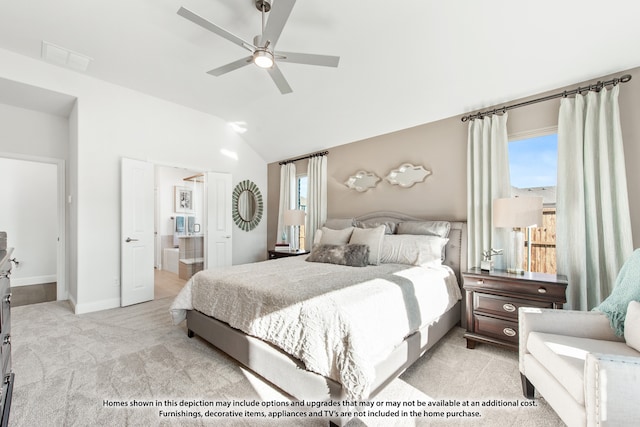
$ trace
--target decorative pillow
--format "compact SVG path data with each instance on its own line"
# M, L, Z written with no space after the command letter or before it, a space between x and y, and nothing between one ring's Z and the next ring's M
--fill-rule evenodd
M354 226L354 222L355 222L354 218L332 218L325 221L324 227L329 228L335 230L340 230Z
M344 229L338 230L331 229L324 226L321 230L322 231L321 236L319 242L321 244L329 244L338 245L345 244L349 243L349 240L353 231L354 227L349 227Z
M365 228L363 229L375 228L382 225L385 226L385 234L395 234L397 226L397 223L389 221L383 222L374 222L356 221L355 226L358 228Z
M366 267L369 262L369 247L364 244L346 244L342 245L324 244L315 245L312 252L306 259L306 261L313 262L328 263L356 267Z
M624 333L624 337L627 345L640 352L640 302L636 301L631 301L628 306L626 315Z
M448 237L450 229L450 222L446 221L408 221L406 222L402 222L398 224L397 234L429 235L437 236L445 238Z
M377 227L368 229L358 228L354 228L349 243L352 244L366 244L369 248L369 264L374 265L380 265L380 251L384 236L385 236L385 225L380 225Z
M441 264L444 259L443 255L448 239L436 236L420 235L386 235L383 240L380 259L381 263L393 263L415 265L421 265L429 263Z
M630 301L640 301L640 286L638 286L638 281L640 277L640 248L634 250L631 255L625 262L619 272L610 295L596 307L592 310L603 312L609 319L611 326L618 337L624 337L624 329L626 312Z

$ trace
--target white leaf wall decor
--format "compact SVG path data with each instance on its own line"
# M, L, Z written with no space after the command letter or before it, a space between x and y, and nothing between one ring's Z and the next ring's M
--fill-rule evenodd
M364 192L371 188L375 187L377 183L381 178L371 172L362 171L358 171L345 182L346 186L359 192Z
M427 176L431 175L431 171L427 170L422 166L415 166L409 163L405 163L390 172L385 179L390 183L396 185L406 188L413 186L416 183L424 181Z

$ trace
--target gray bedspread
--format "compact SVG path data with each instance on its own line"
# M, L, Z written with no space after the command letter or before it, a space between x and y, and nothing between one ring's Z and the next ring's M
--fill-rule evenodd
M190 279L170 307L175 324L184 320L187 310L194 309L220 320L246 333L271 343L303 362L307 369L340 382L350 396L355 399L366 397L374 377L374 364L386 357L405 337L437 319L462 297L453 270L443 265L425 267L394 264L385 264L360 268L309 262L302 257L290 257L200 272Z

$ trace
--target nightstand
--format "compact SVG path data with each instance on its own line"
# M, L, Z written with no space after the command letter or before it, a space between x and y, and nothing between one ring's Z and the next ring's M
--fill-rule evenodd
M518 307L533 307L561 309L566 300L566 295L567 280L565 276L541 273L526 273L522 275L513 274L502 271L493 271L489 272L478 269L472 269L462 274L464 287L466 295L466 309L467 331L464 335L467 341L467 348L471 349L475 348L476 343L480 342L503 346L514 350L518 350Z
M293 251L284 251L268 250L268 259L275 259L279 258L295 256L306 255L310 253L310 251L303 250Z

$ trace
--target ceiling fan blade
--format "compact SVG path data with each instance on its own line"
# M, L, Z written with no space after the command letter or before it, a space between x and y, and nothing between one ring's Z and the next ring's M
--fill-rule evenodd
M231 42L252 52L257 48L253 44L246 41L223 29L215 24L201 17L188 9L181 7L177 13L181 16L202 27L226 39Z
M274 64L271 68L267 69L268 72L274 82L282 94L292 93L292 89L289 85L284 76L278 67Z
M340 57L336 56L323 55L289 52L274 52L277 61L322 66L333 67L337 67L340 59Z
M212 70L211 70L206 73L217 77L229 72L233 71L249 64L252 62L252 56L247 57L239 59L239 60L232 62Z
M296 0L277 0L269 13L268 20L263 33L262 42L270 41L270 45L272 49L276 44L279 38L293 8Z

